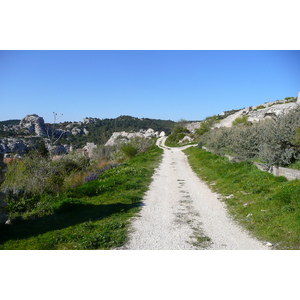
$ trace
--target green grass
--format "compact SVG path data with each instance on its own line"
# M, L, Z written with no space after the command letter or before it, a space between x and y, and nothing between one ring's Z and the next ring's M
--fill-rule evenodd
M300 170L300 160L299 159L297 160L293 163L287 166L287 168L292 168L293 169Z
M172 139L170 140L168 136L165 142L165 146L170 147L180 147L188 145L193 145L197 143L197 142L184 143L180 144L178 142L172 141Z
M227 158L217 156L204 150L192 147L185 150L193 169L199 177L210 183L212 189L222 195L230 214L241 224L260 240L271 242L275 249L300 249L300 180L287 181L284 177L275 177L269 173L258 170L255 166L247 162L237 163L230 163Z
M165 142L165 146L170 147L180 147L183 146L175 142L170 141L169 138L170 137L168 137Z
M147 190L153 173L161 158L162 149L156 148L136 156L117 168L109 170L101 174L97 180L86 183L81 186L54 197L45 197L43 201L39 202L40 207L30 213L15 215L12 221L12 225L0 228L0 249L43 249L47 250L66 249L110 249L122 246L127 240L129 219L137 213L140 209L142 197Z

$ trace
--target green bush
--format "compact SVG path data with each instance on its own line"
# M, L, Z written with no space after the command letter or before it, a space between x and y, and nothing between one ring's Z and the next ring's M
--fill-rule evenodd
M248 121L248 117L246 115L242 115L244 116L241 116L235 119L232 123L233 126L244 125L250 125L253 123L249 122Z
M150 183L153 173L161 158L162 149L156 148L140 154L116 168L110 169L100 174L96 180L84 184L78 187L56 195L41 195L40 200L32 205L30 211L10 214L12 226L5 226L0 235L0 249L17 249L21 250L28 249L36 250L41 249L50 250L68 249L72 250L79 249L107 249L121 247L127 240L128 227L130 219L140 210L140 202Z
M240 126L234 126L230 128L222 128L210 130L201 136L200 141L205 144L210 150L216 154L221 155L228 153L241 159L246 160L252 160L257 159L269 165L284 166L291 164L300 156L300 129L300 120L299 116L300 112L300 108L296 108L285 115L280 115L275 118L255 123L250 126L245 126L247 123L240 122Z
M253 110L257 111L256 110L264 109L266 107L264 105L260 105L258 106Z
M216 123L218 120L218 116L215 115L211 117L208 117L203 121L200 123L200 127L195 130L196 135L201 136L210 130L214 123Z
M177 146L182 139L186 136L190 134L190 131L184 126L184 122L178 122L174 127L171 134L168 137L166 141L166 145L169 146Z
M129 158L135 157L138 152L138 149L134 146L131 144L126 144L121 147L121 151Z

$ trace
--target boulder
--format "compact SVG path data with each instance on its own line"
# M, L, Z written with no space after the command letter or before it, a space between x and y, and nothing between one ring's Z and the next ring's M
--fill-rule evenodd
M76 127L75 127L71 130L71 134L73 135L77 135L82 133L82 130L80 128Z
M148 128L144 135L145 138L150 138L155 137L155 131L153 129L149 128L149 130Z
M94 148L95 150L97 147L93 142L91 143L87 143L86 146L85 145L83 149L87 151L88 156L90 159L93 155Z

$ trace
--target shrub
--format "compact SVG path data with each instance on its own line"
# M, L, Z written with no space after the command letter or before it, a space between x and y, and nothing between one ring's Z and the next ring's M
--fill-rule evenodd
M204 134L210 130L214 123L216 123L218 120L218 116L215 116L215 115L211 117L208 117L203 121L200 123L200 127L195 130L196 135L200 136Z
M63 190L65 184L73 174L85 170L89 163L87 158L74 155L68 155L56 161L51 162L49 159L37 156L32 156L26 157L19 161L13 161L8 167L8 171L6 175L6 179L3 185L3 189L7 192L9 199L17 198L30 199L32 196L46 194L53 195ZM22 191L22 194L18 194L9 192L10 191Z
M260 105L258 106L253 110L257 110L264 109L266 107L264 105Z
M120 146L118 145L108 146L100 145L95 149L93 151L93 160L96 161L112 161L116 160L118 151Z
M138 152L138 150L134 145L130 144L126 144L121 147L121 151L129 158L135 157Z
M244 116L241 116L235 119L232 123L233 126L244 125L250 125L253 123L249 122L248 121L248 117L246 115L242 115Z
M205 143L210 150L216 154L221 155L227 152L229 152L244 160L249 160L258 159L268 164L269 165L284 166L294 162L299 157L300 151L300 128L300 120L299 116L300 112L300 108L296 108L285 115L280 115L270 120L262 121L251 126L245 126L247 122L243 125L226 128L214 129L202 135L201 142Z
M279 116L262 125L261 132L262 130L262 140L261 138L259 157L264 161L271 165L282 166L287 165L293 162L299 156L299 151L293 143L293 139L296 133L296 128L300 127L300 117L299 119L300 108L296 108L287 114Z

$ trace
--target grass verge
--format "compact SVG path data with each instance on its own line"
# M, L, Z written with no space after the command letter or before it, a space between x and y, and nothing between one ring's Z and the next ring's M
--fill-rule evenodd
M142 203L141 200L151 181L151 177L161 158L162 150L157 147L148 152L138 155L117 168L109 170L101 174L97 179L70 190L55 197L45 197L39 204L44 210L40 207L34 212L17 216L13 219L11 225L0 228L0 249L15 250L30 249L34 250L81 249L109 249L119 247L126 244L129 219L138 212Z
M168 136L165 142L165 146L170 147L182 147L188 145L192 145L196 144L196 142L186 143L178 144L180 143L170 141L169 137Z
M251 164L247 162L237 163L230 163L226 157L220 157L201 149L190 147L184 151L188 156L189 162L193 169L199 177L209 183L212 189L223 196L223 201L225 202L229 212L234 218L260 240L271 242L274 249L300 249L300 180L287 181L285 177L276 177L266 172L261 171Z

